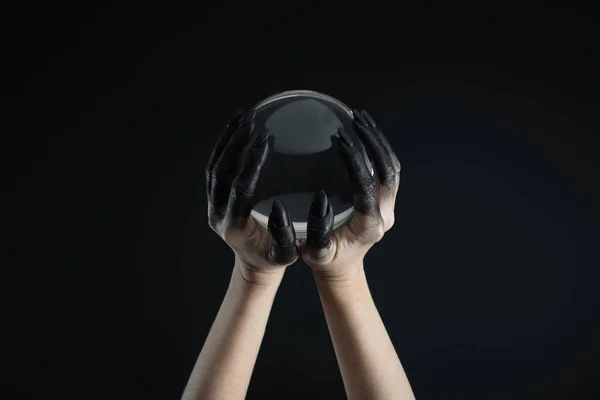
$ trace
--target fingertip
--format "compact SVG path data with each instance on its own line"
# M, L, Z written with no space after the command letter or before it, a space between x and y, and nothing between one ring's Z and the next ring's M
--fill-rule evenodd
M321 218L326 217L329 206L328 198L325 191L321 190L316 193L310 208L310 215Z
M237 110L233 116L228 122L227 127L230 128L236 126L240 119L243 113L244 112L240 109L237 109Z
M307 238L302 248L306 247L314 252L328 247L330 242L333 229L333 210L325 192L322 190L315 194L315 196L309 212L309 216L307 224Z
M240 125L243 126L249 125L250 123L254 121L256 115L256 111L255 109L251 109L244 113L244 115Z
M344 128L338 128L338 133L340 140L345 146L349 147L353 147L354 143L352 139L347 132L346 132Z
M268 139L270 135L270 131L269 130L265 128L257 134L255 136L254 143L254 147L259 147L267 142Z
M360 124L360 125L367 126L367 122L361 111L362 110L354 109L353 108L354 122L356 122Z
M271 217L276 227L282 228L289 227L291 223L289 214L285 206L281 200L278 199L273 202Z
M374 120L370 114L365 110L364 111L363 109L362 114L364 117L372 127L376 127L376 124Z
M281 263L291 262L297 254L296 243L296 234L288 212L287 211L284 204L279 199L273 202L272 212L269 217L268 228L271 241L271 254L274 261Z

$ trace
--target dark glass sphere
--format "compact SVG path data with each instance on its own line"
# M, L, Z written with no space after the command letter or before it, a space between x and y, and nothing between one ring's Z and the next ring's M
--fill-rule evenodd
M366 153L352 127L353 115L351 110L340 101L330 96L312 91L299 90L283 92L269 97L256 105L256 132L266 128L270 132L269 141L269 154L261 172L255 196L256 204L251 214L262 226L266 228L273 201L279 199L285 204L292 219L298 239L306 238L306 223L311 203L317 191L324 190L327 194L335 215L334 220L334 228L339 227L353 215L353 195L347 170L339 153L340 142L337 130L342 127L355 141L362 152L366 162L370 166Z

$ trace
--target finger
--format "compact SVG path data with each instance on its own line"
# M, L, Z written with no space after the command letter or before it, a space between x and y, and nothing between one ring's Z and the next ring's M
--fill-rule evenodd
M388 153L393 157L394 167L399 174L401 169L401 165L398 158L389 142L385 136L377 126L371 115L365 110L363 110L362 113L364 117L368 120L370 124L373 128L377 128L377 132L379 133L379 138L383 146L387 149Z
M268 228L270 235L270 241L267 253L267 260L274 265L284 265L293 263L298 258L298 250L296 246L296 235L291 218L285 206L280 200L276 200L273 204L272 212L269 217Z
M367 126L369 125L369 121L363 116L361 111L356 109L353 109L352 111L354 118L354 120L357 120L362 125Z
M346 166L353 189L354 195L354 207L356 211L364 216L379 217L380 213L375 181L364 158L359 149L354 143L352 139L344 129L340 128L338 131L341 143L339 147L341 156Z
M377 128L371 116L367 113L354 110L353 128L365 146L373 161L377 178L382 186L388 189L393 189L397 184L397 180L399 172L396 167L395 162L396 159L391 147L384 136Z
M250 215L253 206L252 201L261 170L268 156L269 146L268 141L269 133L266 129L261 132L254 135L251 141L246 148L242 157L241 166L237 175L233 181L229 193L228 206L226 212L227 220L232 224L241 227L245 226Z
M374 120L370 114L365 110L362 110L362 116L368 121L369 125L373 127L377 127L377 126Z
M328 262L333 258L333 254L335 250L332 245L331 237L333 231L334 219L333 210L325 192L321 189L315 196L310 208L307 226L307 237L302 247L302 252L309 261L316 262Z
M249 142L254 129L254 120L255 112L251 110L241 117L237 127L224 148L221 155L214 164L211 176L211 191L209 200L216 217L224 217L229 199L231 185L238 171L241 156L246 146Z
M206 186L207 194L210 198L211 185L212 177L212 173L214 165L221 155L225 146L229 140L235 129L239 120L242 115L242 111L238 110L232 118L228 122L225 128L218 137L217 142L212 151L205 169L206 181Z

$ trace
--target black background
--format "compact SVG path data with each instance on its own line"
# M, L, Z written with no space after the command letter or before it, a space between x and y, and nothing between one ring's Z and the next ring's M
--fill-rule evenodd
M396 209L396 225L367 256L366 269L373 296L419 399L585 399L597 394L600 325L598 286L600 224L598 182L600 58L594 12L585 9L511 8L484 10L447 8L371 9L346 3L324 8L308 2L280 3L267 9L225 4L220 9L178 8L171 3L130 5L82 2L6 7L2 13L3 114L2 159L6 190L3 223L11 238L7 243L8 279L2 279L4 388L15 394L5 398L179 398L225 292L234 260L228 247L207 227L203 169L216 137L232 113L280 90L311 89L331 94L351 106L367 109L382 127L404 165ZM289 268L276 298L247 398L344 398L343 385L309 268L299 263Z

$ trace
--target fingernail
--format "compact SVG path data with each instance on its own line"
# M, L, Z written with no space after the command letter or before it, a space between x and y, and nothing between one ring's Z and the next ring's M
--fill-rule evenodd
M321 218L326 216L328 208L328 199L326 193L322 190L316 193L316 194L310 209L310 214Z
M283 204L280 200L274 200L272 211L275 225L279 227L289 227L291 220L290 222L289 216Z
M228 128L231 128L235 126L238 122L242 116L242 110L237 110L237 111L234 115L229 121L227 125Z
M363 110L362 113L363 116L368 123L373 127L377 126L374 120L370 114L365 110Z
M259 147L264 144L267 140L269 136L269 131L266 129L264 129L258 133L255 139L255 142L254 147Z
M352 140L345 130L343 128L339 128L338 130L338 134L340 138L340 139L345 145L349 147L353 147L354 145L353 141Z
M367 122L359 109L353 109L353 113L355 121L359 123L364 126L367 126Z
M241 125L242 126L248 125L249 123L253 121L256 115L256 110L252 109L248 111L244 114L244 116Z

